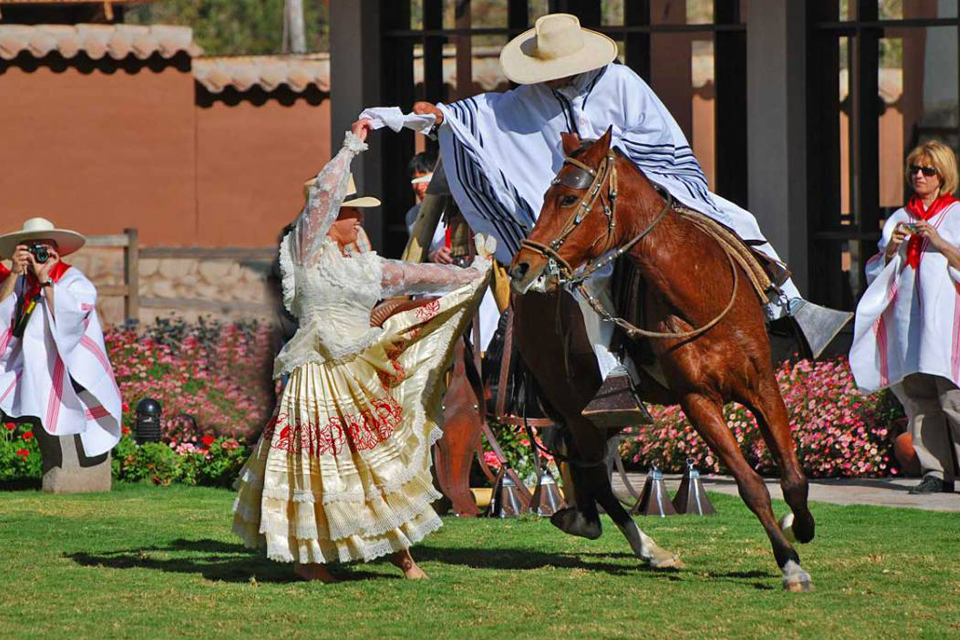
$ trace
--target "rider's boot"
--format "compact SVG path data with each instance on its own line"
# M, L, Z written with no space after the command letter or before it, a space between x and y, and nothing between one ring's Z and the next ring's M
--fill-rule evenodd
M844 327L853 317L854 313L835 310L812 303L796 296L788 301L786 308L786 314L799 330L808 351L807 356L815 359L819 357Z
M609 372L595 396L583 410L581 415L587 418L599 429L617 429L635 425L652 424L653 420L638 397L635 384L628 370L621 364Z

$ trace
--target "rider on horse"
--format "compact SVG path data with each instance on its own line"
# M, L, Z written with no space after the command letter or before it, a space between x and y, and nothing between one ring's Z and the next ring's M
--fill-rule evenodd
M776 263L783 263L762 234L753 214L709 191L707 180L679 125L648 85L627 66L615 63L617 43L601 34L581 28L575 15L553 14L538 18L535 28L513 39L501 52L500 60L506 77L522 86L503 93L485 93L450 104L417 103L402 124L422 131L436 124L447 181L461 211L475 231L492 234L498 241L498 260L508 264L532 228L552 179L564 162L561 133L573 133L584 139L597 139L612 125L614 147L632 161L649 179L681 205L717 220ZM851 316L805 302L791 280L786 279L767 308L770 319L793 315L814 354L818 356ZM614 327L578 298L605 383L597 396L610 395L610 389L620 388L627 371L610 349ZM612 266L587 280L589 290L609 307ZM637 424L637 415L620 407L611 414L627 417L623 424ZM385 110L367 110L362 117L375 117ZM597 416L597 421L612 426L609 416Z

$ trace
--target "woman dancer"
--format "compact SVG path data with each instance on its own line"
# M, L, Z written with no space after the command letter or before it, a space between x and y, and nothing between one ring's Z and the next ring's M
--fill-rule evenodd
M342 150L322 169L310 191L308 202L280 247L284 303L299 320L298 332L276 358L274 376L290 375L275 412L239 477L233 529L248 546L265 546L269 559L294 563L295 574L307 580L337 581L324 565L337 561L370 560L386 554L407 578L427 578L411 557L408 548L442 525L430 504L441 496L433 487L430 465L430 445L442 435L435 418L443 392L443 377L452 357L452 346L479 305L490 264L486 247L469 267L415 264L383 259L373 252L349 252L344 249L355 242L362 215L357 208L341 205L346 194L352 158L364 149L370 121L359 121L346 136ZM390 318L382 328L370 328L369 313L378 300L398 295L446 293L443 297Z

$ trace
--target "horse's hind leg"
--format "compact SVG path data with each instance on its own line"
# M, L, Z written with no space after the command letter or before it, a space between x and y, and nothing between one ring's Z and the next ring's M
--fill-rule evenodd
M613 492L604 466L601 471L604 477L602 485L598 482L600 487L595 497L598 502L612 519L627 539L635 555L648 563L651 567L659 569L674 568L684 568L683 564L677 556L656 544L653 539L642 531L624 508Z
M781 486L784 497L793 513L792 533L798 542L807 543L815 537L815 522L808 506L808 483L796 454L795 443L790 432L788 415L773 372L769 370L761 383L759 390L754 398L746 398L745 403L755 416L765 442L781 472Z
M758 518L766 531L772 545L777 563L783 572L783 587L792 591L811 590L811 576L801 569L799 556L783 533L773 514L770 495L760 476L749 466L722 415L722 407L719 402L700 394L693 393L684 396L680 403L688 418L713 451L721 458L736 480L741 497Z

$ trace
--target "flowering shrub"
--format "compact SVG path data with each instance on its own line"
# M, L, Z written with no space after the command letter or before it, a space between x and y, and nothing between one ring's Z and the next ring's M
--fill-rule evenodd
M106 345L124 401L124 424L133 425L136 403L147 396L158 400L163 408L162 433L164 443L189 443L199 446L202 435L231 437L246 440L256 438L270 417L273 402L271 377L273 353L270 326L256 322L225 324L201 320L195 324L179 320L158 320L139 333L130 328L114 328L105 334Z
M786 361L776 371L801 463L808 477L855 477L897 475L900 471L892 452L892 444L887 437L887 428L903 410L889 391L867 396L858 390L846 359L838 359L816 362L805 360L792 364ZM638 435L626 437L621 446L621 454L635 468L646 468L655 461L663 471L682 472L689 457L700 471L717 473L727 471L694 430L679 407L649 407L656 424L640 427ZM776 474L776 467L752 415L741 405L731 404L724 407L724 416L748 462L761 474Z
M532 485L536 483L536 469L530 444L526 431L522 426L516 426L491 422L491 428L510 466L525 484ZM489 443L484 438L484 462L495 472L499 471L501 465L499 460L490 447ZM560 476L553 457L540 450L541 464L545 464L555 479L559 482Z
M21 482L27 479L39 479L41 475L41 458L39 446L33 432L33 426L26 422L10 420L0 425L0 482L7 483L14 483Z
M112 465L113 477L118 480L134 482L147 481L160 485L167 486L175 482L190 485L217 486L230 487L250 453L250 449L232 438L215 438L203 435L201 446L195 446L189 443L146 443L138 447L129 435L124 435L113 452Z

